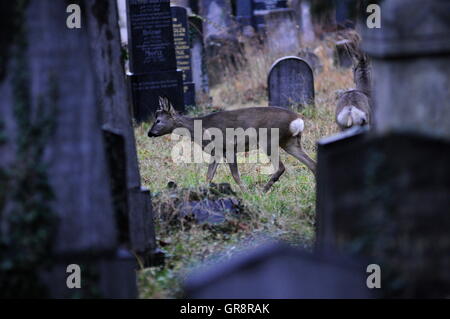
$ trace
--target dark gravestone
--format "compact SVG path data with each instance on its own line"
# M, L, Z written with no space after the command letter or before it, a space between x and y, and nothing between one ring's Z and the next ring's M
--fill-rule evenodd
M269 106L277 106L286 108L290 107L297 108L302 108L309 105L314 105L314 82L313 73L307 62L297 57L285 57L275 62L269 73L268 80L269 102Z
M283 0L253 0L253 7L254 25L257 30L262 31L266 30L266 23L265 18L268 13L272 11L278 11L289 10L287 5L287 1Z
M119 248L113 197L111 193L110 172L101 127L99 98L103 93L93 66L94 62L90 39L90 23L77 31L66 28L66 3L30 0L22 10L23 19L19 19L15 30L21 36L9 44L13 51L8 52L10 60L4 66L5 77L0 79L0 90L2 97L0 110L1 118L7 121L6 132L9 155L16 161L6 162L0 157L1 167L22 173L12 175L11 187L6 206L1 207L2 239L12 237L28 246L8 252L7 257L24 255L20 264L13 263L7 279L12 281L12 285L35 273L48 291L40 293L32 289L21 291L11 289L5 292L11 297L50 297L59 298L91 296L93 291L104 297L132 298L136 296L135 262L128 253L123 254ZM82 290L68 289L66 267L70 264L81 265ZM17 12L17 2L11 2L1 8L2 21L7 20L6 12ZM88 14L96 8L91 1L82 1L82 10ZM32 269L25 266L40 250L41 255ZM14 213L14 232L10 233L7 225L11 222L10 213ZM55 231L47 224L54 214L56 220ZM25 288L36 283L27 281ZM26 177L26 183L21 182L21 175ZM12 260L5 260L2 250L2 263ZM95 275L89 279L88 272ZM27 160L32 159L27 165L23 165Z
M199 0L201 7L201 15L203 18L203 40L205 48L209 82L211 86L221 84L224 80L226 82L224 69L225 67L232 71L236 71L242 60L240 55L241 51L241 47L235 32L236 30L232 17L231 4L229 0Z
M448 271L450 264L450 236L448 231L450 224L450 142L423 136L395 134L373 137L357 134L345 133L333 139L320 141L318 149L317 208L317 244L319 249L329 249L362 256L372 263L380 265L382 270L381 284L384 297L422 297L431 298L448 296L450 292L450 275Z
M186 297L200 299L206 298L219 299L274 299L333 298L371 298L372 296L366 285L366 266L345 258L308 253L283 245L273 244L242 253L228 261L219 264L208 269L201 269L189 277L185 284Z
M156 109L159 105L158 96L164 96L169 97L170 101L179 112L184 112L184 99L183 94L179 94L179 90L183 88L182 72L174 70L175 71L154 72L146 74L135 75L131 76L131 87L133 98L133 102L135 106L143 106L134 109L134 114L136 119L146 120Z
M342 40L335 43L335 47L333 59L335 67L348 68L352 67L353 63L353 61L351 53L349 49L351 45L351 41L347 40Z
M244 26L252 26L253 24L253 0L238 0L240 1L236 1L236 18L239 23Z
M127 5L129 40L131 87L134 105L134 117L139 122L145 121L152 117L158 106L159 97L164 95L168 97L176 109L182 112L184 111L184 102L182 80L182 72L177 70L177 66L173 33L171 8L169 0L128 0Z
M268 10L268 12L265 16L265 31L267 46L274 54L292 55L297 53L300 48L300 36L297 24L295 20L295 15L293 10L287 9L283 9L279 10Z
M191 59L191 53L188 22L187 11L185 8L176 6L171 6L172 13L175 49L176 51L177 68L183 71L184 95L184 102L185 106L196 106L195 97L195 84L193 83Z
M321 62L319 57L314 53L310 51L306 50L302 50L298 53L298 57L299 57L307 62L316 74L322 72L323 70L323 65Z
M129 235L137 233L137 229L130 227L129 219L150 220L153 212L148 210L151 204L136 205L136 196L145 196L146 200L150 202L150 198L143 194L139 195L133 190L140 189L141 183L134 132L132 125L132 113L130 109L131 101L121 56L122 51L117 24L117 9L115 0L99 1L95 3L93 12L89 12L87 20L94 63L94 68L100 85L99 89L102 93L98 99L102 109L102 122L104 130L104 139L107 146L107 152L109 161L112 192L117 222L118 222L120 243L125 243L138 256L146 260L152 260L156 247L154 235L150 238L143 238L141 243L135 242L135 236ZM102 12L102 17L107 17L107 20L98 19L97 12ZM153 229L153 223L149 226Z
M176 64L175 45L173 40L172 19L169 0L127 0L128 19L130 60L130 71L135 74L149 73L157 70L159 71L172 70Z
M206 60L206 54L203 42L203 21L197 16L192 16L188 18L189 24L189 30L191 46L191 60L193 81L195 85L195 91L197 101L206 101L209 94L209 87L208 74Z

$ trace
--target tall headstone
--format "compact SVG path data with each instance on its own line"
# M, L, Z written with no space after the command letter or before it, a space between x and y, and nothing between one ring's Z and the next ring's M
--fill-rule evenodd
M236 18L240 25L245 26L252 26L253 24L253 0L239 0L241 1L236 1L235 6L236 4Z
M185 106L196 106L195 93L195 84L193 83L191 59L191 52L188 21L187 12L186 8L178 6L171 6L172 13L175 49L176 53L177 66L183 73L184 95L184 102Z
M265 18L269 12L280 11L289 11L286 0L253 0L253 10L254 22L255 26L258 31L262 31L266 30L266 22Z
M448 273L450 242L448 230L450 226L450 174L449 114L448 67L450 48L447 38L450 28L448 16L450 10L449 3L442 1L386 1L381 4L383 29L363 29L363 46L372 59L373 69L376 79L373 90L375 105L374 112L375 122L373 129L377 134L343 133L332 139L319 141L318 150L317 197L317 242L320 248L327 247L364 256L372 263L380 265L384 274L381 278L382 294L390 297L441 298L450 295L450 277Z
M267 47L274 53L280 53L285 55L292 54L296 54L300 48L300 37L298 25L295 20L294 10L288 9L282 9L280 10L269 10L265 15L265 34L267 38Z
M191 59L192 73L193 81L195 85L196 95L196 101L203 101L208 100L209 92L209 85L207 65L206 56L203 40L203 21L197 16L191 16L188 18L189 26L189 33L191 37Z
M448 41L450 33L450 3L445 1L427 0L426 4L420 1L385 1L382 6L381 29L373 29L363 28L363 48L372 59L375 103L375 128L377 132L404 131L427 134L438 137L450 138L450 42Z
M172 17L169 0L128 0L127 6L129 41L130 71L130 77L135 119L139 122L148 120L157 109L159 96L167 96L178 111L184 112L183 75L177 68L172 22Z
M10 297L55 297L59 298L80 297L93 297L128 298L136 296L135 262L133 257L119 248L119 238L105 144L101 128L101 110L97 99L104 93L95 73L89 34L91 25L85 25L79 31L66 28L66 3L32 0L27 2L9 2L3 5L0 15L6 26L0 31L2 39L14 30L15 35L3 50L2 69L0 80L0 91L2 96L0 111L5 130L5 139L0 158L0 172L7 172L7 195L0 204L2 249L1 253L2 265L9 264L0 270L2 287L9 287L0 293ZM79 266L81 271L82 289L68 289L68 268L70 264ZM96 10L91 1L80 1L81 9L89 14ZM4 150L9 153L4 157Z
M334 255L311 254L286 245L272 244L249 250L222 263L205 269L201 269L189 276L185 285L188 298L200 299L204 298L223 299L264 299L345 298L373 298L372 292L366 287L366 279L365 266L348 258Z
M118 226L127 232L127 243L136 255L140 257L145 265L151 265L157 257L155 238L151 205L151 199L146 189L142 189L134 133L132 125L131 101L126 83L124 68L121 61L121 49L119 31L117 25L118 14L115 0L96 1L92 6L93 10L87 15L95 69L99 84L99 88L102 93L99 101L102 111L102 121L105 137L111 159L110 163L112 176L111 181L115 196L115 202L120 205L124 203L125 207L120 210L120 215L124 214L126 218L122 218L122 223ZM149 231L141 232L141 224ZM136 237L138 233L143 233L148 236ZM125 182L122 181L121 175L125 177ZM121 166L125 172L121 174ZM139 219L139 223L132 222ZM109 53L104 55L104 51Z
M308 63L298 57L290 56L278 60L274 63L269 72L268 79L269 106L290 107L294 109L302 108L306 106L314 105L314 78L312 70Z
M345 40L340 40L335 42L333 61L335 67L346 68L350 68L353 64L353 60L352 55L350 51L350 47L352 46L352 42L350 40L344 39Z

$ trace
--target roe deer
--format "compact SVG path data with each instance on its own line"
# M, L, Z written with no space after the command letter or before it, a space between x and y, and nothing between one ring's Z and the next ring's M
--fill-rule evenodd
M148 133L148 137L157 137L172 133L179 128L183 128L189 131L191 139L205 150L205 140L197 141L192 137L196 135L194 131L195 121L200 121L204 132L211 129L221 132L225 137L228 129L241 129L251 133L243 139L239 138L224 142L220 141L222 147L232 153L232 160L227 160L231 173L236 183L242 188L236 157L236 153L261 148L270 158L273 154L279 164L278 168L263 189L266 193L274 183L278 181L286 169L279 159L279 149L274 150L266 140L272 141L272 137L277 135L271 131L277 132L278 138L277 145L304 164L315 174L316 164L304 151L301 145L301 136L305 124L298 114L286 109L275 107L255 107L229 111L222 111L195 118L184 116L177 113L166 98L160 98L160 106L156 113L154 124ZM214 157L208 168L207 175L207 183L212 181L219 163L218 159ZM256 145L249 142L252 138L256 139ZM260 132L267 132L267 136L261 136ZM264 143L262 138L267 138Z

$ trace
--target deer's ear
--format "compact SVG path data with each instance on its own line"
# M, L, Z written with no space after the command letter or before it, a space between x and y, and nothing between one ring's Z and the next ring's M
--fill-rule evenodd
M173 106L169 101L168 103L168 109L169 115L170 113L172 117L173 116L177 115L177 112Z
M159 100L159 105L158 110L163 111L164 111L164 100L160 95Z

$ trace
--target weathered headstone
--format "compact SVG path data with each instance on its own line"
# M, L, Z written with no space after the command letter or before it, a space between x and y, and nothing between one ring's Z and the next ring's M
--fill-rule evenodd
M184 112L184 104L182 72L177 70L177 66L173 34L172 17L169 0L128 0L127 5L129 41L131 84L134 108L134 117L139 122L146 121L151 117L158 106L159 96L167 96L178 111Z
M313 52L309 50L302 50L298 53L298 57L299 57L304 60L308 63L315 73L319 73L323 71L323 65L321 62L319 57Z
M448 231L450 224L450 170L448 164L450 160L450 142L426 137L396 134L378 137L364 135L347 136L340 136L334 140L322 140L319 144L318 156L317 199L317 243L319 248L364 256L370 263L380 265L383 272L381 283L384 296L395 297L445 297L450 293L450 276L447 271L450 264L450 238Z
M203 39L206 53L209 82L211 86L219 84L225 79L224 66L230 69L236 69L240 61L236 58L240 51L240 45L237 38L231 15L231 4L229 0L200 0L200 6L201 8L200 13L204 20L203 25Z
M184 102L185 106L196 106L195 95L195 84L193 83L191 59L191 53L188 22L187 11L184 7L172 6L171 8L172 12L174 39L176 53L177 67L183 71L184 97Z
M268 10L268 12L265 16L265 32L267 39L267 46L273 53L292 54L296 54L300 48L300 38L298 26L295 20L294 10L289 9L283 9L279 10Z
M350 40L340 40L335 43L334 55L333 59L335 67L348 68L349 68L353 65L353 61L351 53L349 49L350 46L352 45Z
M199 17L195 16L188 17L189 27L189 33L191 37L191 59L192 73L193 81L195 85L196 95L196 100L200 101L204 101L209 95L209 84L207 66L206 57L206 53L204 48L203 39L203 21Z
M391 297L447 297L450 293L450 277L447 270L450 264L450 238L448 231L450 224L450 172L448 164L450 160L448 89L441 85L448 82L447 65L450 47L445 35L449 33L450 25L445 17L450 11L449 3L441 1L398 1L382 3L382 29L365 29L364 45L374 64L373 69L377 79L374 86L375 116L374 135L339 135L333 140L319 141L318 154L317 193L317 242L320 248L330 248L362 255L381 266L383 295Z
M240 25L245 26L252 26L253 24L253 0L239 0L241 1L236 1L236 19L239 23Z
M152 220L151 199L146 191L141 191L141 183L134 133L132 125L131 101L126 83L124 68L121 62L121 49L117 21L117 8L114 0L106 0L95 3L93 12L87 16L95 69L99 84L99 88L102 93L99 103L102 109L102 122L110 160L111 178L115 204L121 206L118 212L120 222L118 226L122 232L127 229L126 242L136 255L140 257L146 266L151 265L156 258L156 246ZM130 226L136 224L128 220L138 220L149 227L148 237L136 237L139 229ZM105 56L104 52L109 52Z
M438 137L450 138L450 41L448 41L450 34L450 2L432 0L425 3L421 1L405 1L386 1L382 4L381 29L370 29L361 23L363 38L363 48L372 59L373 78L374 84L373 94L375 98L375 128L378 132L405 131L427 134Z
M254 24L258 31L262 31L266 30L266 22L265 18L268 13L272 11L282 11L289 10L287 7L287 0L253 0L253 6Z
M335 256L306 253L288 246L272 244L247 251L227 261L209 268L200 270L189 277L185 285L187 298L240 299L288 299L319 298L369 298L373 297L366 285L366 266L349 259Z
M286 108L291 107L295 109L304 107L314 105L314 78L312 69L305 61L297 57L292 56L290 57L285 57L276 61L269 71L268 80L269 106L277 106Z
M2 53L8 60L2 60L2 74L0 78L0 90L2 97L0 111L5 128L5 139L0 158L0 171L9 172L7 180L1 179L0 183L7 182L8 192L0 205L2 249L1 253L2 265L10 264L0 270L0 280L7 289L0 293L10 297L90 297L94 296L127 298L136 297L135 262L131 254L119 250L119 240L106 151L101 129L99 98L103 93L93 66L92 51L89 34L91 25L85 25L82 29L75 31L66 27L66 3L32 0L25 3L11 2L2 6L1 17L8 27L0 30L2 38L13 29L17 37L12 38ZM67 267L71 264L80 265L82 289L69 289ZM96 9L93 1L81 1L82 11L88 13ZM5 160L3 150L9 151Z

